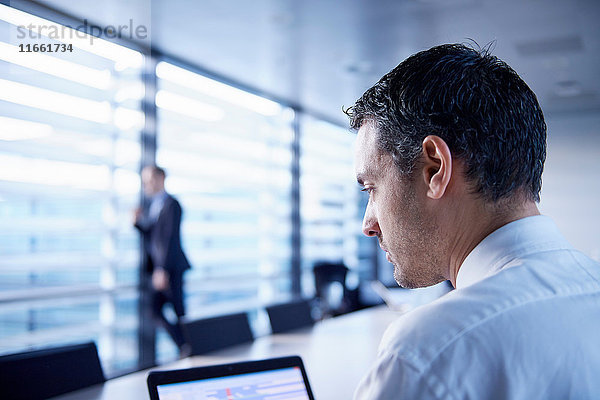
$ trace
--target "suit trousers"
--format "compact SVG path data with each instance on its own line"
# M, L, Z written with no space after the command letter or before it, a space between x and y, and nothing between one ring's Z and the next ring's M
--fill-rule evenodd
M169 288L164 291L154 291L152 297L152 305L154 317L160 325L164 327L172 339L179 348L186 343L183 332L181 318L185 313L183 297L183 272L170 274L169 279ZM172 305L178 321L172 322L167 319L164 313L164 306L168 304Z

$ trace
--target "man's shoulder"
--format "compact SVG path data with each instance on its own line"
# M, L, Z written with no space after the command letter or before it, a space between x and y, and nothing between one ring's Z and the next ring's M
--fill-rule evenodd
M466 296L463 290L455 290L428 304L419 307L405 314L389 326L382 339L380 346L380 351L392 353L396 356L417 366L423 363L427 363L436 358L439 353L462 333L476 324L477 310L486 304L485 299Z
M180 204L176 197L168 193L165 195L164 202L164 207L177 207L181 208Z
M468 287L452 291L431 303L420 307L402 316L388 328L381 343L381 350L392 353L414 365L425 365L431 363L444 351L456 345L464 339L476 340L479 335L486 335L485 343L492 346L494 338L489 336L489 332L503 332L503 335L521 335L520 330L525 329L520 323L535 321L552 324L555 319L551 313L553 309L559 310L578 296L585 302L585 298L589 293L598 298L600 294L600 285L598 281L589 277L588 272L576 265L575 269L563 268L550 269L548 265L522 265L500 271L494 275ZM503 340L502 335L497 335L498 340Z

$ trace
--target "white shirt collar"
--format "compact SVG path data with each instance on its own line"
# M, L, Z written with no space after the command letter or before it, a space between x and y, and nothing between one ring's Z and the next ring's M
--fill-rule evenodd
M154 195L151 199L149 208L148 213L149 218L153 220L157 220L161 212L168 194L163 190Z
M554 249L564 249L571 248L570 244L563 237L554 223L548 216L537 215L513 221L501 227L484 238L468 255L459 269L456 281L456 289L461 288L477 282L499 271L516 258L529 254Z
M163 189L158 192L151 197L152 201L159 200L164 200L167 196L167 194L165 190Z

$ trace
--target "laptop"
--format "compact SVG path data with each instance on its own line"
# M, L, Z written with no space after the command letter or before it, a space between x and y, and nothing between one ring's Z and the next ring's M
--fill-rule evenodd
M166 371L151 371L147 378L147 382L151 400L208 400L251 399L255 400L266 399L289 400L314 400L313 396L301 358L297 356L284 357L261 360Z

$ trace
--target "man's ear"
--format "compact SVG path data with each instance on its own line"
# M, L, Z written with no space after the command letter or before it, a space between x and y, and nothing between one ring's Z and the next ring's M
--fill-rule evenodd
M422 171L424 181L427 187L427 197L434 199L441 199L449 185L452 174L452 156L449 147L443 139L434 135L429 135L423 141L423 158Z

